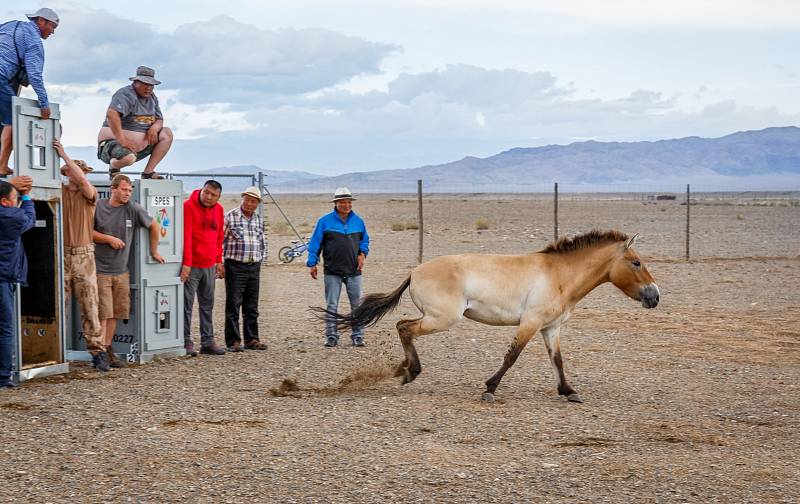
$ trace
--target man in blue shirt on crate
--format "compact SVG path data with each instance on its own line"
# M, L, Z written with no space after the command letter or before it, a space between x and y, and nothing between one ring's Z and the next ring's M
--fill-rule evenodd
M369 237L363 220L352 211L352 203L355 199L347 187L339 187L335 192L331 201L335 206L333 211L319 219L308 246L309 256L307 262L312 279L317 279L319 256L321 251L324 265L324 279L326 307L329 312L337 313L342 284L345 284L352 311L360 304L361 292L361 276L365 259L369 252ZM336 347L339 337L336 322L330 317L326 317L326 347ZM352 337L353 345L359 347L365 346L362 327L353 328Z
M52 9L42 8L34 13L26 15L30 22L10 21L0 25L0 122L2 126L2 133L0 137L0 177L12 174L8 164L12 148L12 112L11 105L12 97L18 95L20 86L31 85L38 98L41 118L49 120L50 114L49 103L42 76L45 56L42 41L54 33L59 23L59 17Z

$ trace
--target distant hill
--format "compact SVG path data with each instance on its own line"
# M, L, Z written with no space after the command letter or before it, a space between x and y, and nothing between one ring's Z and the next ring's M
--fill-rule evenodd
M263 169L255 165L238 165L191 172L192 177L175 177L184 181L184 192L199 188L209 178L214 178L216 174L237 175L256 175L260 172L265 174L264 180L267 185L271 186L275 184L289 183L321 179L322 175L299 171L287 171ZM248 178L233 178L221 177L217 179L222 185L224 193L240 192L253 183Z
M607 187L622 183L661 184L699 183L720 186L740 184L781 188L786 180L800 187L800 127L769 127L763 130L739 132L719 138L690 137L650 142L601 142L591 141L531 148L516 148L485 158L467 157L450 163L407 169L353 173L314 179L298 179L281 182L270 180L271 190L282 192L327 192L338 186L347 186L355 192L413 192L417 179L423 179L426 192L509 192L545 190L554 182L583 185L589 189Z

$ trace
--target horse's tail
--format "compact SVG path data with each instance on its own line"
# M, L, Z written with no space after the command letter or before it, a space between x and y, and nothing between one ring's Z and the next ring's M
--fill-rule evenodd
M321 307L311 307L310 309L315 312L318 317L325 320L332 318L340 329L372 326L378 322L383 316L395 309L404 291L409 287L411 280L410 274L400 286L393 291L388 293L370 294L364 297L358 307L351 311L349 314L343 315L333 312Z

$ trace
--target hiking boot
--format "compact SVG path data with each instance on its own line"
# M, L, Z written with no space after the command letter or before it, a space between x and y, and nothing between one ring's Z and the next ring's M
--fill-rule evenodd
M333 336L328 336L325 343L324 347L336 347L338 342L337 338Z
M210 344L212 345L202 346L201 347L200 353L208 355L224 355L226 352L224 348L220 347L214 343Z
M254 339L246 342L244 348L250 350L263 350L261 351L267 350L267 344L263 343L256 339Z
M355 347L366 347L363 337L359 336L352 338L352 345Z
M232 345L228 346L227 351L232 353L243 352L245 347L243 347L239 341L235 341Z
M100 352L93 356L92 361L93 365L97 370L102 372L106 372L110 371L109 357L107 352Z
M109 357L109 364L111 368L124 368L127 366L127 362L118 358L114 353L109 351L107 354Z
M185 346L184 346L186 354L187 355L193 357L197 357L198 353L195 349L194 344L190 339L189 341L185 342Z

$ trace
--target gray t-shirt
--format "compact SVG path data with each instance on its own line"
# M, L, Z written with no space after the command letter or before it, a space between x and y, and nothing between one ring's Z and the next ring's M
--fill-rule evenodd
M128 269L128 262L132 241L136 228L141 227L149 228L152 218L141 205L130 201L127 204L115 207L110 204L110 200L105 199L97 202L95 213L94 227L96 231L121 239L125 244L124 248L117 250L106 244L96 244L95 251L96 269L98 274L115 275L125 273Z
M120 113L121 119L122 129L132 131L146 132L156 120L162 120L163 116L161 111L157 97L154 93L146 98L139 97L132 85L121 88L115 92L108 107L115 110ZM107 117L103 123L103 127L109 127Z

